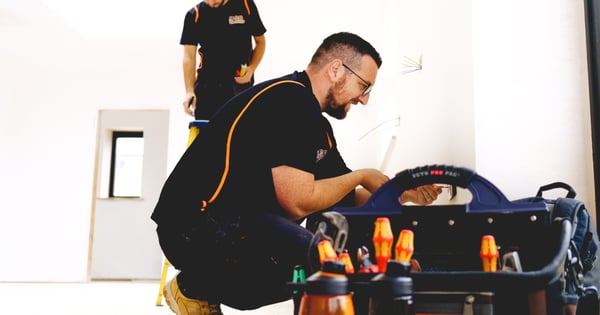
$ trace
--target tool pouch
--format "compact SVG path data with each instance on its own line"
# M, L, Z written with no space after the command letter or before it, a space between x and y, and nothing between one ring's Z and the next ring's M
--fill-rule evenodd
M443 313L443 307L456 306L456 311L450 314L467 314L472 310L474 314L556 314L562 314L563 304L560 295L565 286L563 270L570 242L571 226L567 220L561 219L553 221L547 205L543 202L517 203L509 201L500 190L487 180L469 169L445 165L429 165L400 172L373 194L366 204L360 207L341 207L333 209L346 217L349 226L346 247L350 253L355 253L360 246L366 246L374 253L372 242L374 223L377 217L389 217L396 240L402 228L414 231L414 258L420 266L420 271L412 273L415 291L414 300L415 311L423 308L423 314L434 313L431 308L437 308L438 313ZM469 190L472 198L466 205L409 206L400 204L400 197L404 191L426 184L449 184ZM481 241L484 235L494 235L501 258L506 253L518 253L522 271L503 271L499 265L496 272L483 272L480 255ZM350 281L362 282L364 275L350 275ZM544 300L530 298L537 292L544 292ZM538 312L535 305L543 305L547 313ZM361 293L368 294L368 290L357 294L355 298L361 300ZM474 304L465 303L472 300Z

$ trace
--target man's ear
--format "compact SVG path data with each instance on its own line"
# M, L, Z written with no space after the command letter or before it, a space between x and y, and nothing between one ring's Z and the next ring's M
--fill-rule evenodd
M329 77L332 82L336 82L341 78L343 70L343 64L341 60L339 59L333 59L328 65L328 73Z

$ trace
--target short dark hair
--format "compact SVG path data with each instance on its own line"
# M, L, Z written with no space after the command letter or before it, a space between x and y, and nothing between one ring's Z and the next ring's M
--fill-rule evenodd
M325 38L312 57L311 63L319 67L335 58L339 58L349 63L354 64L356 60L364 55L368 55L373 58L378 68L382 65L382 60L379 54L371 44L359 36L355 34L347 32L337 32Z

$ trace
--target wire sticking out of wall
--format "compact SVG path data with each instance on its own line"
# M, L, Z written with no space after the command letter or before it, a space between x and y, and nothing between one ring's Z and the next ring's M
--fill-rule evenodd
M400 122L400 116L398 116L398 117L383 121L374 127L369 130L360 137L359 136L358 141L360 141L367 137L378 130L383 128L387 129L399 126Z
M401 69L401 73L402 75L413 72L422 70L422 56L421 54L418 61L406 56L403 56L403 58L402 62L403 66Z

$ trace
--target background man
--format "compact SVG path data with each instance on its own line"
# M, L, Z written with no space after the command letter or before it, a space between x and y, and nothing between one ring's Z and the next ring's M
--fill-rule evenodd
M262 59L266 46L265 34L266 30L262 22L257 8L253 0L205 0L189 10L186 14L180 42L183 46L183 70L186 95L183 102L184 111L197 119L208 120L216 110L230 98L242 90L251 86L254 81L254 73ZM196 55L200 56L197 69ZM255 44L253 48L253 39Z

